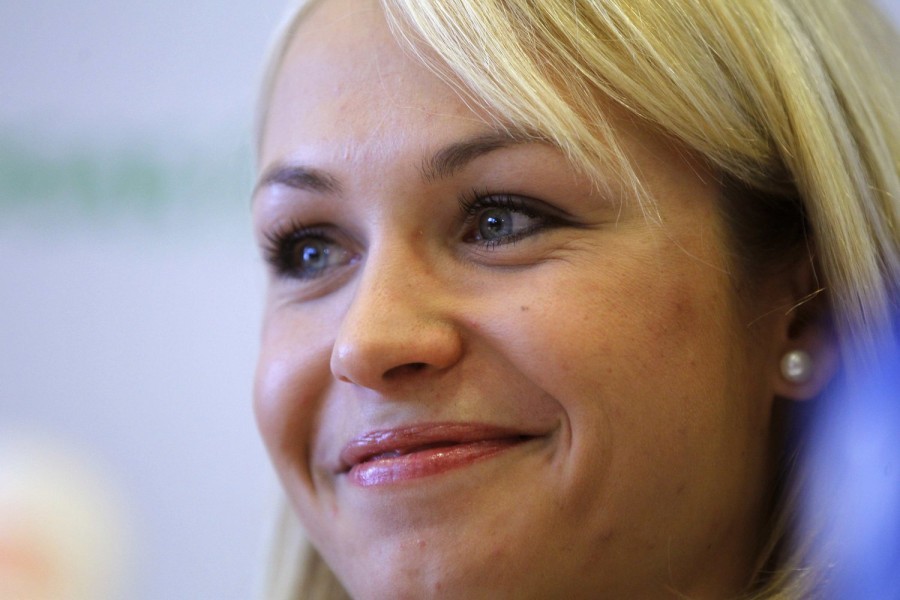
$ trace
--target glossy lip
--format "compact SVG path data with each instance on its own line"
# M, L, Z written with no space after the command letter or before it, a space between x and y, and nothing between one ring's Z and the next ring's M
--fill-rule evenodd
M477 423L434 423L416 425L386 430L375 430L362 435L350 441L340 453L340 466L337 472L348 476L351 482L362 487L382 486L420 478L467 466L475 462L492 456L537 437L533 434L514 429Z

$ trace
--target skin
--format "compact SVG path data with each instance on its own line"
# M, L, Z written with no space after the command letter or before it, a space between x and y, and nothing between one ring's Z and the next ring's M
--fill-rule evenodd
M773 446L771 411L788 324L775 308L790 301L790 281L763 281L748 298L730 272L714 177L679 149L623 117L612 118L623 145L658 205L661 222L648 222L632 198L595 188L550 144L510 142L472 157L452 173L426 173L436 154L449 145L495 133L490 116L472 110L447 86L396 44L374 2L327 0L305 17L285 55L272 95L261 146L260 181L253 203L254 227L260 242L300 223L324 233L333 262L312 280L275 272L270 275L255 393L257 421L276 470L313 543L355 598L583 598L726 597L739 592L749 579L767 511ZM388 485L361 488L336 471L342 447L364 433L415 424L444 422L487 423L538 435L529 442L458 469ZM474 190L535 198L546 217L506 212L522 233L513 243L481 244L476 233L486 213L462 214L458 202ZM320 179L278 176L301 165ZM603 190L618 189L611 178Z

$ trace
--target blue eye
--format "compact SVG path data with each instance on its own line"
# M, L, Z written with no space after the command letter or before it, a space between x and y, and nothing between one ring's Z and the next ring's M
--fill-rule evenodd
M465 241L476 242L489 246L494 246L512 242L536 232L553 223L553 219L541 213L524 198L508 195L491 195L478 197L472 201L462 202L462 208L468 215L467 220L472 231L465 237Z
M317 239L310 239L302 243L297 243L293 251L294 255L294 262L298 272L308 276L320 273L328 267L332 253L332 249L325 240Z
M319 228L308 228L300 226L289 226L285 231L267 235L268 244L265 249L266 259L277 274L291 278L310 280L325 274L332 269L349 264L355 260L355 254L330 237Z
M484 210L479 216L478 229L478 237L480 241L492 242L499 241L518 235L522 235L529 232L542 223L542 219L527 215L508 208L492 208Z
M482 240L487 240L506 237L512 233L513 229L512 223L513 213L507 209L493 208L485 211L480 215L479 224L479 235Z

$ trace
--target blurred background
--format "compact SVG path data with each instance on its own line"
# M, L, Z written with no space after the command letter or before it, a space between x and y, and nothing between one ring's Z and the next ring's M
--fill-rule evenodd
M26 588L9 574L18 569L69 587L65 599L245 599L252 596L261 568L266 521L276 486L253 423L250 398L264 276L249 229L249 196L253 178L251 143L254 95L268 42L286 7L284 1L157 0L149 4L110 0L5 0L0 6L0 600L52 597L59 590Z
M53 597L53 590L33 590L10 573L49 574L58 558L61 581L80 591L65 598L192 599L242 599L252 597L261 574L266 524L277 488L253 426L250 399L264 274L249 232L249 195L252 184L251 132L254 96L267 43L285 8L282 0L225 3L211 0L158 0L150 4L110 0L5 0L0 8L0 599ZM900 0L881 0L881 4L900 22Z

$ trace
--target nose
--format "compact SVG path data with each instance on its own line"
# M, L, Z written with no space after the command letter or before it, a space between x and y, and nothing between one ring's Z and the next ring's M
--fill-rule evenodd
M331 371L338 380L381 391L407 378L445 371L457 363L463 353L463 344L459 329L450 315L450 295L447 283L411 253L394 248L368 256L351 302L340 324L331 357Z

